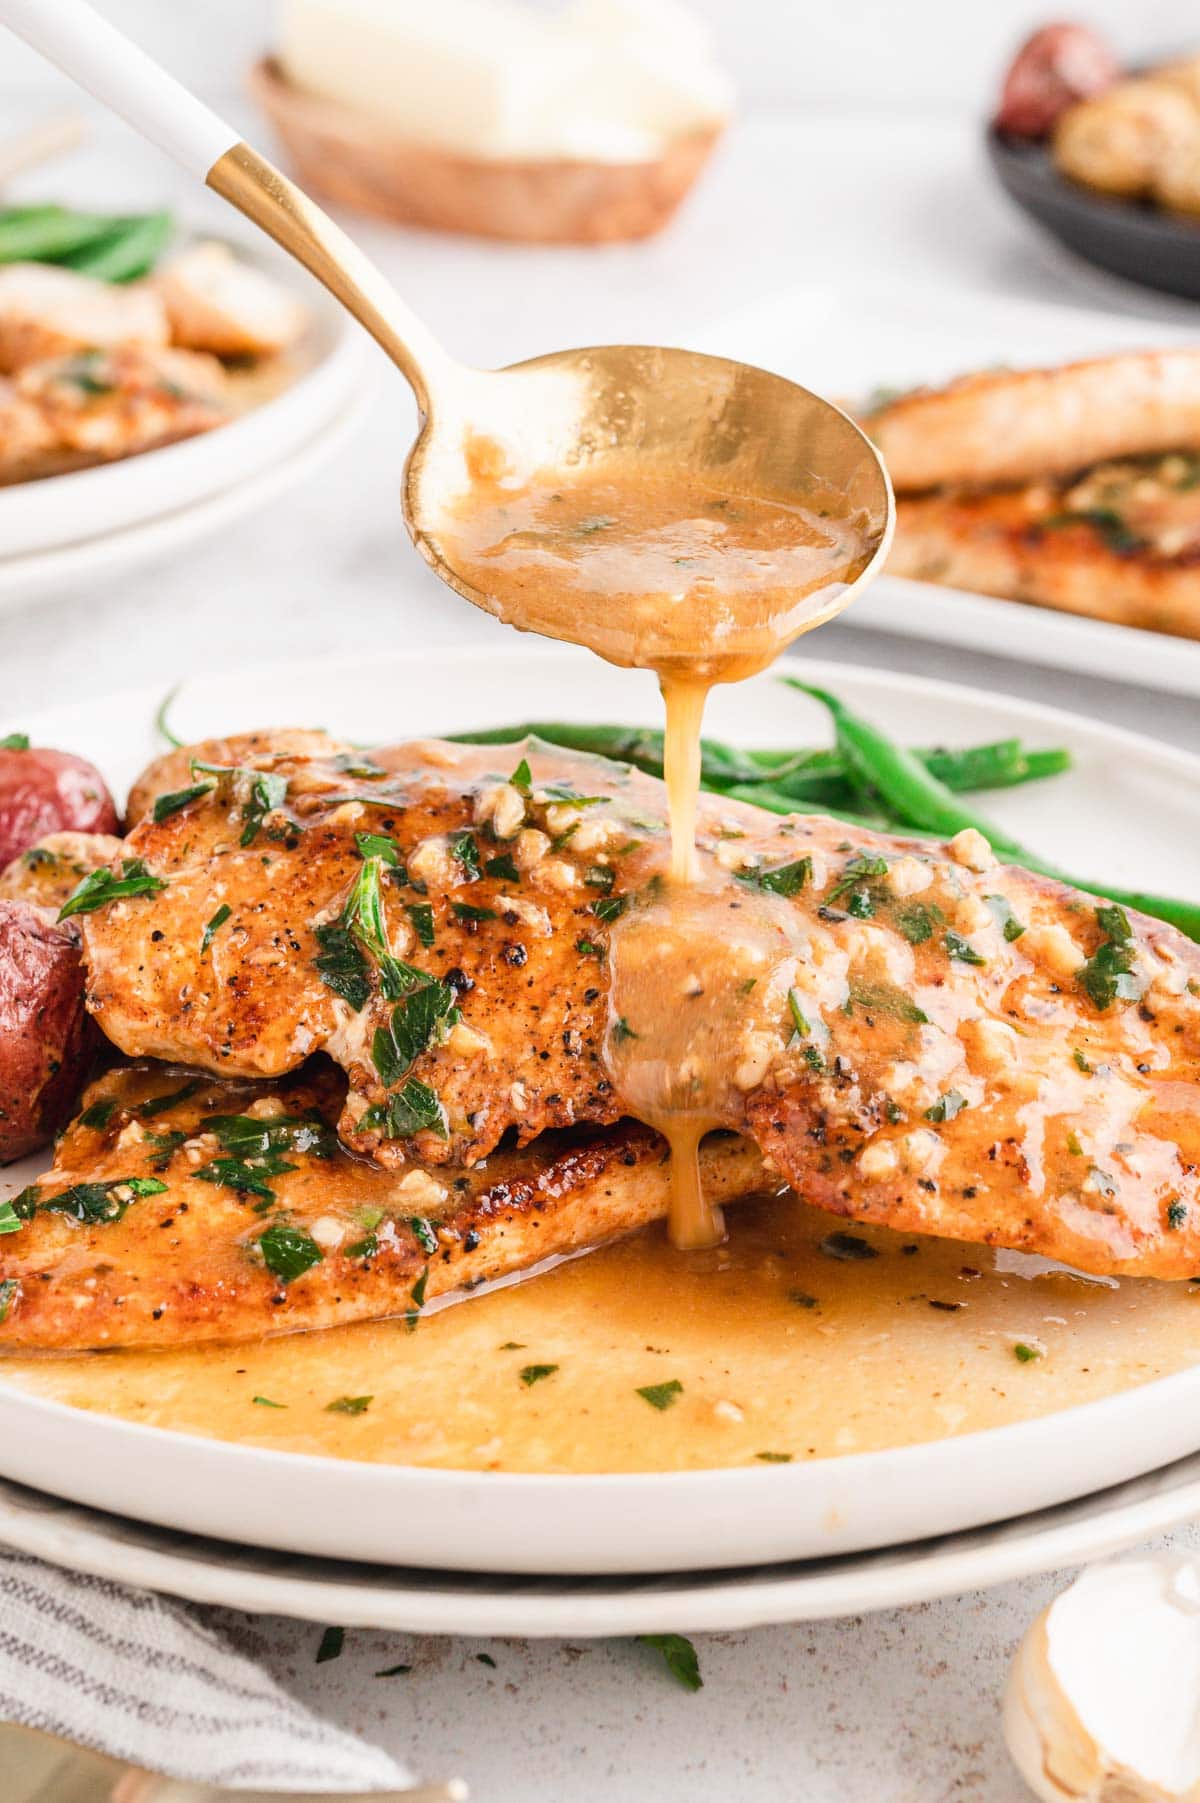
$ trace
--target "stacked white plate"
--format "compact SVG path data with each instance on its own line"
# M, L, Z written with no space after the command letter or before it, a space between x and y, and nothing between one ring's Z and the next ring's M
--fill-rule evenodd
M546 1476L399 1467L285 1453L153 1429L49 1401L5 1378L0 1367L0 1511L0 1540L86 1570L199 1599L361 1625L461 1633L588 1634L732 1627L909 1602L1071 1562L1144 1538L1200 1511L1200 1366L1049 1417L901 1449L750 1469L612 1476ZM990 811L1007 828L1070 867L1104 867L1114 881L1200 896L1200 759L1065 713L957 687L805 659L807 671L903 741L927 737L931 718L946 744L1019 736L1073 752L1069 808L1043 784L996 794ZM514 646L506 656L495 647L347 663L256 669L190 683L175 703L174 726L187 738L310 719L364 741L449 731L563 712L578 720L653 721L656 698L650 680L565 649ZM155 693L124 693L53 707L0 724L94 758L118 790L155 751ZM710 730L744 745L819 742L824 715L770 675L714 694ZM0 1196L30 1180L34 1164L4 1172Z
M286 388L216 430L118 462L0 488L0 608L18 607L35 598L120 572L213 533L300 481L337 452L366 407L363 334L347 314L283 257L239 243L237 253L295 291L310 311L310 328L296 355L296 375Z

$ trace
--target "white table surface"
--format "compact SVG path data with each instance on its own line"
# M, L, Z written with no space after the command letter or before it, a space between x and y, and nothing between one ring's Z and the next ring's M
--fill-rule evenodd
M757 1803L1017 1802L1025 1795L999 1743L997 1698L1017 1636L1064 1579L1059 1575L941 1604L843 1622L698 1638L706 1688L694 1697L677 1688L653 1655L633 1643L493 1643L352 1633L338 1662L315 1665L319 1627L226 1617L280 1675L329 1714L408 1755L424 1774L464 1774L483 1803L738 1797ZM757 118L738 130L676 228L650 245L591 252L514 250L361 229L363 239L459 356L497 364L566 342L688 340L761 294L819 278L901 292L906 285L1097 306L1179 320L1188 311L1075 268L1039 242L988 184L966 123L876 113ZM405 541L397 501L400 466L414 423L402 380L376 357L377 397L365 428L332 467L181 560L0 618L0 715L47 695L72 696L289 656L448 641L475 643L504 630L439 587ZM833 625L821 634L820 654L944 676L1057 703L1200 750L1200 711L1188 700ZM159 203L165 191L219 221L216 203L186 192L168 167L117 127L102 123L86 151L22 190L114 204ZM383 1681L370 1674L399 1660L413 1665L410 1676Z

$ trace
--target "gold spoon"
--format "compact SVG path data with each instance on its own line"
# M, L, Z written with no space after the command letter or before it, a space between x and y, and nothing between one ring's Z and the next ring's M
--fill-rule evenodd
M856 581L824 596L812 624L839 611L886 554L893 519L890 487L879 456L859 429L839 410L796 384L742 363L673 349L610 346L560 351L494 372L468 368L452 360L364 254L322 210L190 93L82 0L0 0L0 20L259 226L322 282L376 339L413 387L423 421L404 474L403 515L416 546L440 576L474 604L499 613L494 599L459 570L445 530L476 482L469 453L481 440L499 443L512 466L532 471L586 464L611 478L644 467L647 458L681 476L718 479L723 490L801 505L816 487L841 491L848 512L861 519L872 555Z

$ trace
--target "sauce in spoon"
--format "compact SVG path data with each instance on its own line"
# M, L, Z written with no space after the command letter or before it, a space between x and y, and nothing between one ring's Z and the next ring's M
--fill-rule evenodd
M757 1015L786 1016L789 978L798 951L791 911L782 897L741 884L695 844L701 724L709 689L760 672L790 641L835 613L880 546L882 525L812 478L803 505L721 490L683 470L622 462L618 475L587 468L546 472L523 484L506 479L503 459L477 444L469 461L477 477L441 538L456 571L488 596L497 615L516 627L583 644L613 663L653 670L666 705L665 766L672 836L671 867L614 922L610 943L612 1019L607 1051L614 1085L630 1113L663 1133L672 1150L671 1237L680 1248L714 1245L724 1233L720 1215L702 1196L697 1154L703 1134L730 1123L744 1060L740 1051Z

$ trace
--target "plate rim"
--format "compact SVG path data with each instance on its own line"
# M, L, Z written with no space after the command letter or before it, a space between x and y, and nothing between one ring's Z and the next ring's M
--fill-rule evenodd
M366 1493L383 1496L401 1481L410 1493L433 1499L478 1488L490 1498L570 1501L586 1486L618 1501L652 1485L655 1495L672 1502L704 1502L713 1491L738 1499L801 1497L817 1483L811 1472L816 1464L856 1489L885 1473L919 1466L938 1475L978 1459L1003 1458L1018 1445L1033 1451L1058 1432L1065 1415L1102 1437L1110 1423L1140 1413L1141 1391L1152 1387L1167 1410L1175 1398L1190 1397L1200 1380L1200 1363L1134 1388L1048 1415L921 1444L776 1467L726 1467L680 1472L575 1473L473 1472L450 1468L387 1465L215 1440L176 1429L157 1428L107 1415L102 1418L110 1444L132 1450L175 1449L196 1459L215 1446L231 1473L263 1472L265 1484L303 1473L313 1482L330 1481L351 1466ZM932 677L901 675L841 661L805 659L807 673L827 682L856 681L870 689L901 690L915 702L941 696L1003 710L1024 721L1074 733L1111 753L1127 747L1156 767L1189 777L1194 785L1200 774L1200 757L1150 737L1059 708ZM415 666L485 658L490 670L499 662L567 665L593 661L575 648L552 644L529 646L516 639L509 645L463 643L397 651L384 660L354 656L283 661L270 667L270 686L279 693L306 677L327 680L335 669L349 676L369 663L377 681L381 664L411 673ZM0 1407L36 1418L38 1413L61 1428L97 1421L93 1413L8 1385L0 1365ZM105 709L147 708L152 692L139 686L102 697ZM99 704L89 696L47 711L88 711ZM193 677L184 690L222 682L221 672ZM1133 1475L1115 1466L1118 1482ZM772 681L770 671L755 681Z

